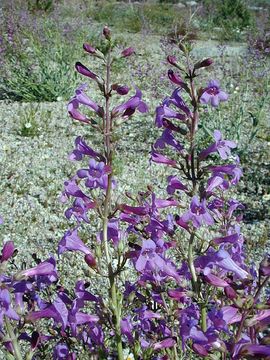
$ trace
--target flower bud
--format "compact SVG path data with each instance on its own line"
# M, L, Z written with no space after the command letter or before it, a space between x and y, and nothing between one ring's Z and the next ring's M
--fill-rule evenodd
M95 54L96 53L96 49L89 44L88 43L84 43L83 45L83 49L87 52L91 54Z
M208 351L201 345L196 343L193 343L192 348L194 351L195 352L199 355L203 357L207 356L208 355Z
M171 65L176 66L177 64L176 57L174 56L169 55L168 57L167 55L167 60Z
M77 71L78 72L83 75L95 80L97 80L97 75L91 71L85 66L81 63L80 62L76 62L75 67Z
M225 295L231 300L235 299L237 296L237 294L235 290L230 286L226 286L224 289Z
M35 350L40 342L40 335L37 331L33 331L33 334L32 332L30 343L31 341L31 349L34 350Z
M135 49L132 47L131 47L124 49L121 53L121 57L128 57L134 54L135 53Z
M4 245L2 251L2 255L0 259L0 262L3 262L9 260L12 256L14 252L15 248L14 247L14 243L11 241L7 241Z
M182 79L180 76L175 73L174 72L173 70L169 69L168 72L168 77L170 81L177 85L181 87L185 87L186 85L186 84Z
M96 268L96 266L97 264L95 259L92 254L88 253L90 254L86 254L84 258L84 259L88 266L92 268Z
M120 95L126 95L129 91L129 87L125 86L121 86L117 84L113 84L112 86L112 90L114 90Z
M111 31L110 30L106 25L103 29L103 34L106 39L109 40L111 39Z
M197 62L194 66L194 68L195 70L201 68L207 67L213 64L214 61L212 60L214 59L208 58L203 60L199 62Z

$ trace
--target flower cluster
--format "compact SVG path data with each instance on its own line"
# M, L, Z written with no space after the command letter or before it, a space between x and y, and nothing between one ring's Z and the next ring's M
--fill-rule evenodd
M65 212L66 218L74 224L63 236L58 245L58 255L60 259L68 252L78 252L91 275L87 281L78 279L73 290L64 288L60 283L54 256L42 262L34 256L36 264L28 269L18 267L15 261L16 251L12 240L3 245L0 261L1 276L0 299L0 339L7 358L22 360L28 343L27 359L46 358L74 360L81 358L81 351L98 359L176 360L188 358L231 359L270 359L270 338L266 331L270 322L270 299L264 289L270 277L270 260L267 255L258 268L246 263L244 240L240 225L244 207L232 194L242 175L239 158L235 154L236 142L225 139L219 130L215 130L206 147L202 147L198 139L200 128L200 110L207 104L215 108L229 98L216 80L211 80L206 87L197 87L198 72L214 63L212 59L204 59L192 65L190 50L181 43L179 47L186 62L186 67L173 56L168 56L167 61L176 69L167 71L169 80L177 86L170 96L166 97L156 109L155 124L162 132L151 148L151 165L161 164L167 168L167 185L163 196L157 196L151 185L135 197L127 194L132 203L125 203L122 197L115 196L117 189L114 169L115 131L136 112L145 113L148 109L142 98L142 92L135 86L135 94L117 105L111 105L112 96L126 96L130 90L128 86L110 82L114 62L135 54L133 47L119 51L114 45L110 29L106 26L102 31L105 39L104 53L89 44L83 44L84 52L101 62L104 68L104 76L96 74L79 61L75 64L76 71L97 86L103 97L103 104L98 104L86 94L87 84L80 85L68 105L68 112L71 118L88 126L102 138L99 150L93 149L85 138L78 136L75 141L75 148L69 156L70 161L84 163L73 176L65 181L61 201L69 204ZM93 291L98 281L103 285L99 294Z

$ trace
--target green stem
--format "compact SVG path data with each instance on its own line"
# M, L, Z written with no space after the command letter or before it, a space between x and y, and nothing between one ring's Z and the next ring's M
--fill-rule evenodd
M115 339L117 347L118 359L120 360L124 360L122 343L121 336L121 330L120 326L121 316L121 306L122 304L118 301L116 283L116 275L113 271L112 263L108 241L108 221L110 213L111 203L112 179L112 172L108 176L108 184L106 192L104 204L103 223L103 240L106 259L107 264L108 268L108 273L110 284L110 288L109 295L112 301L111 306L114 317ZM111 138L112 124L110 112L110 83L111 61L111 50L109 49L106 66L106 76L105 93L104 93L106 101L105 112L105 124L103 125L104 141L107 163L112 169L112 159Z
M33 356L34 355L32 351L31 352L30 351L26 357L26 360L32 360Z
M161 293L161 297L167 314L170 318L171 314L171 313L169 308L166 302L164 295L164 293ZM174 360L179 360L177 349L177 345L176 343L173 347L174 355ZM172 336L177 338L176 334L175 333L173 326L172 328Z
M18 340L13 330L12 326L7 318L5 317L6 328L11 342L13 347L14 352L14 356L16 360L23 360L22 353L21 355L21 350L19 345Z
M111 296L113 305L113 309L115 318L116 342L117 346L118 358L120 360L124 360L122 343L121 334L121 328L120 324L121 320L121 307L122 303L118 301L117 295L117 291L115 281L115 277L112 277L110 281L111 281Z
M207 328L207 307L205 303L201 304L201 327L203 332L206 332Z
M197 284L197 276L196 271L193 260L193 246L194 234L191 234L190 241L189 239L188 256L188 260L189 268L191 273L192 279L192 286L194 292L195 290L196 294L198 289Z

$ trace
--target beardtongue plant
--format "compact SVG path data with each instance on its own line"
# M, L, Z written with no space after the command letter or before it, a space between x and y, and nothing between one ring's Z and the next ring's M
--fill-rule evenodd
M133 283L127 282L125 295L130 309L137 303L136 307L122 322L122 331L126 336L135 355L139 358L160 359L206 358L211 359L270 358L270 338L265 331L269 325L270 316L270 298L262 291L269 279L269 257L264 258L257 270L253 265L248 265L245 261L244 239L240 229L242 204L231 196L231 189L237 185L242 173L238 157L230 152L237 146L234 142L223 138L219 130L214 131L212 140L207 148L202 148L199 139L201 125L199 118L200 111L204 111L205 104L216 107L222 102L228 100L228 96L220 87L218 81L212 79L206 87L196 87L196 81L202 69L213 64L212 59L205 59L192 65L190 57L190 48L180 44L180 49L186 65L180 64L174 56L168 56L167 60L178 72L169 69L168 77L177 87L170 97L166 97L156 111L155 125L162 129L162 133L153 146L151 153L151 161L169 167L167 194L166 200L158 199L151 189L148 193L140 194L138 206L130 207L122 205L120 219L130 224L127 230L131 249L129 256L138 274L138 280Z
M237 144L224 138L220 131L216 130L208 146L204 149L199 140L201 126L199 116L206 104L216 107L229 98L216 80L211 80L207 86L197 88L196 83L200 71L212 64L212 60L208 59L192 64L189 49L180 44L185 66L170 55L167 61L179 71L168 70L168 78L178 87L157 107L155 123L163 132L152 147L151 161L168 167L169 171L166 200L158 197L151 186L134 198L128 193L130 204L119 203L115 175L114 160L118 128L137 111L144 113L147 109L139 89L135 88L135 95L118 105L113 102L116 95L125 96L130 92L128 86L111 83L111 71L117 58L124 58L134 53L134 48L128 48L117 54L109 29L105 26L103 33L106 43L104 53L85 43L84 50L104 66L104 77L96 74L80 63L76 63L76 71L97 85L103 98L103 104L98 104L86 95L87 84L80 85L68 105L68 112L73 119L84 123L104 140L97 151L89 146L83 137L77 137L74 150L70 156L70 161L87 161L87 165L65 182L62 201L74 201L64 214L76 224L65 233L59 244L58 255L70 250L82 253L85 262L91 271L89 282L77 280L74 290L64 288L59 284L54 257L42 262L35 257L37 264L28 270L18 269L14 260L15 250L12 242L5 243L0 260L1 276L0 301L0 336L7 359L85 359L187 359L204 358L213 359L270 358L270 338L265 331L270 324L270 301L263 289L270 278L270 260L267 256L260 264L258 269L245 263L244 240L240 230L242 204L230 196L231 190L241 178L239 159L231 153ZM91 285L100 282L104 288L97 294L91 293ZM96 225L96 234L91 230Z

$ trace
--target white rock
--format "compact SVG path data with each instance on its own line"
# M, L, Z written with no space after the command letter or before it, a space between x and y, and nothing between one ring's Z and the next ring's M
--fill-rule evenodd
M198 5L196 1L187 1L186 4L188 7L194 7Z
M175 7L179 9L185 8L186 7L185 4L184 4L180 2L176 4L175 3Z

